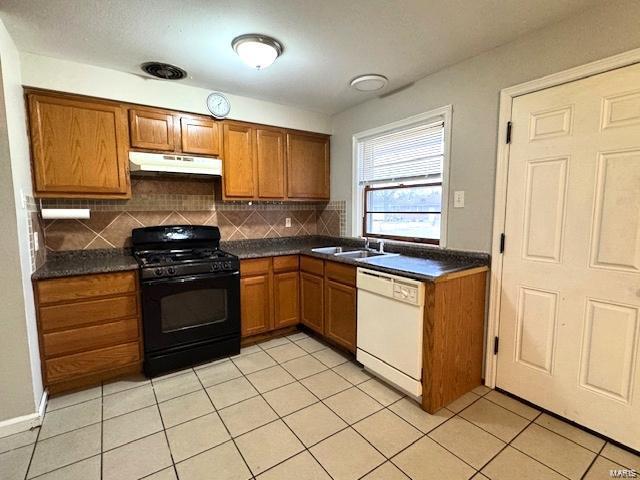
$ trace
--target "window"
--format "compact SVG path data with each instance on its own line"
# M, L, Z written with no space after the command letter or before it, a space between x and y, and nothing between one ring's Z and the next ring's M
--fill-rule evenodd
M358 135L354 139L354 153L357 164L356 209L360 221L357 234L368 237L385 238L442 245L446 211L446 174L448 131L450 106Z

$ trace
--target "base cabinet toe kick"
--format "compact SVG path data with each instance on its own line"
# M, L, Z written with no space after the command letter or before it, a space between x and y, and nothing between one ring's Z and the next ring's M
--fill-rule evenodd
M358 268L357 277L358 300L357 317L357 359L370 372L390 383L420 402L424 410L433 413L482 383L485 290L486 271L472 270L425 283L364 268Z

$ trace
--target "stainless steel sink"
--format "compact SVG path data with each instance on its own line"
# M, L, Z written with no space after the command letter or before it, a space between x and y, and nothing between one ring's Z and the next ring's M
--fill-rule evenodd
M342 252L343 252L343 247L337 246L332 246L330 247L325 247L315 248L311 249L313 252L332 255L338 254Z
M336 253L334 255L342 257L350 258L355 259L365 259L373 257L388 256L393 256L398 254L388 253L384 253L368 250L357 250L353 251Z

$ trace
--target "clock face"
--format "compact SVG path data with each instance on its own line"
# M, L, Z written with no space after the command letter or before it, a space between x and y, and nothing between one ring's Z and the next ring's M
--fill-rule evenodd
M220 119L224 118L229 114L231 106L229 101L226 96L218 92L213 92L208 96L207 101L207 105L208 109L214 117Z

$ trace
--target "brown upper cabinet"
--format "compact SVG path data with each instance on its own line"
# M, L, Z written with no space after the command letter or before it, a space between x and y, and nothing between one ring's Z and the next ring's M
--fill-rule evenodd
M329 138L325 135L297 132L287 132L287 194L288 198L329 200Z
M231 122L225 122L223 129L224 146L223 165L224 198L254 198L255 194L255 184L254 180L255 176L254 147L254 131L252 127L246 124Z
M171 113L158 110L140 109L129 109L129 117L131 140L131 146L137 148L154 150L171 151L175 151L175 134L174 117Z
M271 198L280 199L285 198L285 153L284 146L285 140L283 131L279 129L275 129L259 127L255 129L255 150L258 190L257 194L258 198Z
M329 138L325 135L290 131L273 127L267 127L239 122L225 121L224 132L224 197L233 199L329 200Z
M125 110L118 104L78 96L39 92L27 92L32 153L32 160L35 197L90 198L129 198L131 193L128 169L128 140Z
M186 153L204 155L219 155L221 152L221 138L222 136L219 123L209 118L186 116L182 116L180 120L181 130L182 152Z
M208 117L158 109L136 107L129 109L129 120L131 147L135 149L203 155L220 155L222 149L221 144L222 133L220 123Z

